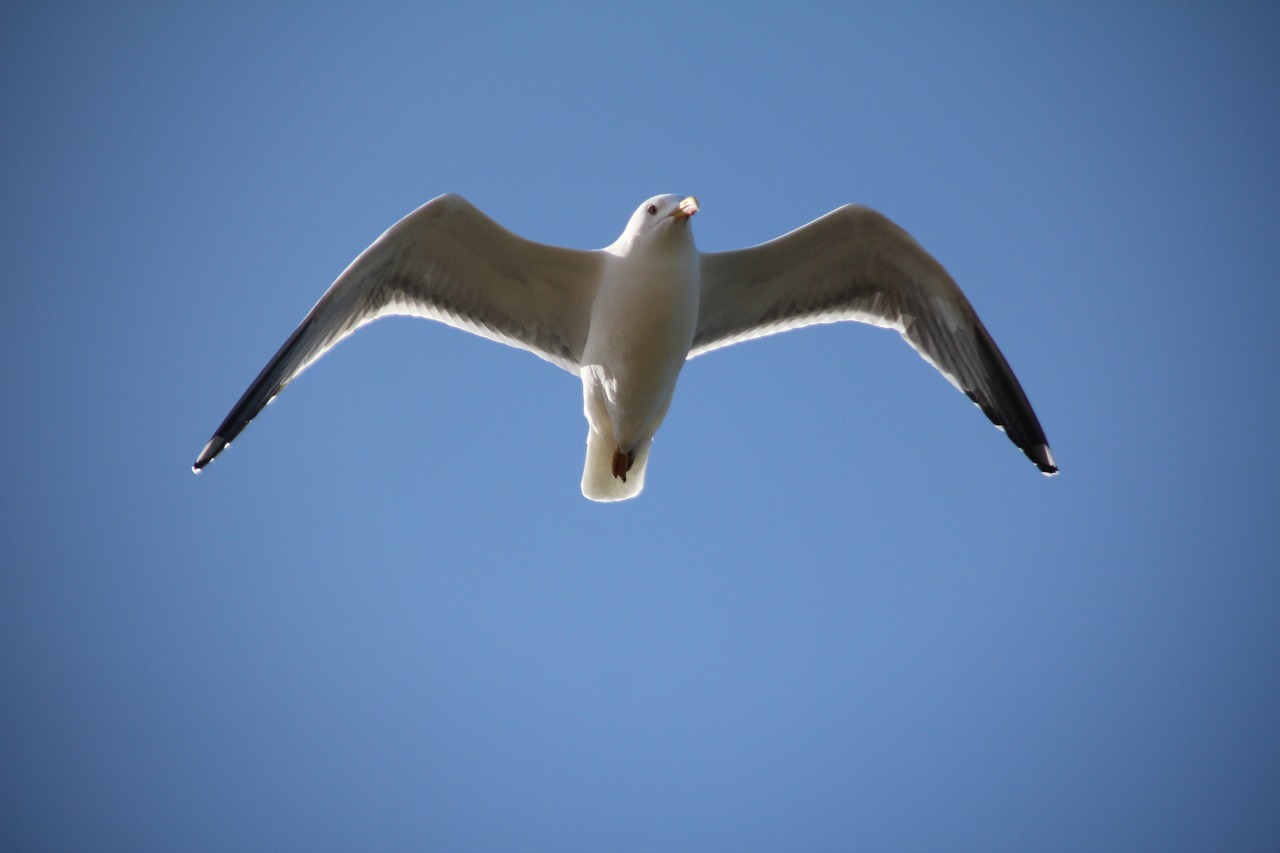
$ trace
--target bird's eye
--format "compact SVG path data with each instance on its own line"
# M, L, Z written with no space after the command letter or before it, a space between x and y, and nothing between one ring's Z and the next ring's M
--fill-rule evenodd
M647 213L650 215L656 215L658 209L657 205L652 204L647 207Z

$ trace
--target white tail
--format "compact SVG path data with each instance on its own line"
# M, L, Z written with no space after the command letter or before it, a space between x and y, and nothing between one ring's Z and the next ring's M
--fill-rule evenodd
M612 441L593 429L588 429L586 457L581 485L582 494L591 501L610 502L626 500L638 496L643 490L651 440L646 438L637 446L635 458L624 482L612 474L612 467L615 448Z

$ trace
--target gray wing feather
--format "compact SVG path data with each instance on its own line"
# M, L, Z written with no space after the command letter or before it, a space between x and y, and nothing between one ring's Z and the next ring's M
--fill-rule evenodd
M963 293L942 266L909 235L884 216L863 206L848 205L773 241L743 250L702 254L702 292L699 321L690 357L741 341L815 324L853 320L893 329L979 407L1047 475L1058 471L1041 426L1017 379Z
M387 315L410 315L432 319L531 352L575 374L586 340L590 308L602 261L598 253L558 248L528 241L504 229L458 195L445 195L430 201L392 226L341 274L252 383L205 446L192 468L198 472L223 450L282 389L322 355L361 326Z

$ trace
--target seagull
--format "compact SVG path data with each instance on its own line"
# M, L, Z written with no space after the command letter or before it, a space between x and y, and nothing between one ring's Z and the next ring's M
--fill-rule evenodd
M1043 430L1019 382L969 302L945 269L905 231L872 208L848 204L769 242L739 250L703 253L695 247L690 221L700 208L694 196L658 195L637 207L617 241L602 250L583 251L535 243L506 230L461 196L450 193L431 200L390 227L337 278L244 393L197 457L192 470L199 474L300 373L361 326L390 314L428 318L532 353L580 377L589 430L581 491L588 500L607 502L631 499L642 492L652 440L668 411L682 366L688 359L731 344L810 325L853 320L893 330L970 399L1047 476L1058 471Z

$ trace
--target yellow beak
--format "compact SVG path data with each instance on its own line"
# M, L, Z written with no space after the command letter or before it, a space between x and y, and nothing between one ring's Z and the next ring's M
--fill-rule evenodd
M698 212L699 206L696 197L690 196L681 201L671 215L679 219L686 219Z

